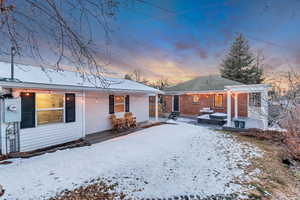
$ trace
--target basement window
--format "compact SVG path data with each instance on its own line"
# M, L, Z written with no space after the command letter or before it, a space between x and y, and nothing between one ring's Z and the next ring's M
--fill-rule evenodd
M64 95L62 94L51 94L37 93L36 96L36 107L37 125L42 125L47 124L64 122Z

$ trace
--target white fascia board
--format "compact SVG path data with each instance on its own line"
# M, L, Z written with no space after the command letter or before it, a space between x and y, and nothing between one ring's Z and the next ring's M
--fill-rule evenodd
M34 83L16 82L12 82L0 81L0 87L7 88L22 88L26 89L27 88L34 89L53 90L82 91L95 91L111 93L111 92L136 93L155 94L162 94L162 91L158 90L151 91L149 90L137 90L123 89L103 88L92 87L74 86L64 85L46 84Z
M251 85L239 85L229 86L225 86L226 89L234 92L260 92L265 91L271 89L271 86L266 84L253 84Z
M206 91L165 91L165 95L176 95L191 94L203 94L218 93L224 93L227 91L225 90L210 90Z

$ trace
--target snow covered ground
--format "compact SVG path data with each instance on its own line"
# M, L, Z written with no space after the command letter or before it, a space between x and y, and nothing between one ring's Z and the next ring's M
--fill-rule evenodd
M144 197L148 198L157 197L169 197L190 194L204 196L215 194L227 194L248 189L234 183L235 177L248 178L242 168L250 163L247 158L261 155L260 151L249 144L239 144L231 136L215 132L206 128L185 123L177 122L177 124L158 126L142 130L133 134L111 140L91 146L61 151L28 159L13 159L13 164L0 166L0 182L6 190L4 199L15 200L41 199L53 196L63 190L77 187L92 179L99 178L118 183L117 189L132 197Z

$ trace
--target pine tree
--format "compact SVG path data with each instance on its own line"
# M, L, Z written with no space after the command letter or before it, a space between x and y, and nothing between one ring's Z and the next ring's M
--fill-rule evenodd
M263 76L263 71L260 65L261 65L260 61L261 61L259 57L255 57L250 50L250 47L247 40L242 34L238 34L229 51L222 63L220 71L222 77L232 80L240 82L246 84L257 84L263 81L262 74Z
M132 78L130 74L125 74L124 79L131 80L132 80Z

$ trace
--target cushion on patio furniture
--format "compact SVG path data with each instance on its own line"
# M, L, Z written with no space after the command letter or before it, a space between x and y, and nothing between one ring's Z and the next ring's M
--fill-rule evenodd
M211 114L208 116L212 119L214 119L223 120L227 118L227 114L223 113L214 113L212 114Z
M205 112L209 113L210 112L215 112L209 107L205 107L199 110L201 112Z
M214 113L214 109L213 111L210 107L206 107L204 108L199 110L200 114L198 115L203 114L210 114Z

